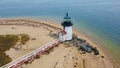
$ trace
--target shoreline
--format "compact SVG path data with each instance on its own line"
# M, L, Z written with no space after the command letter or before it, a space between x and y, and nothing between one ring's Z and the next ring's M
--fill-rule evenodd
M77 31L74 27L73 30L74 34L75 34L79 37L83 39L84 39L91 44L93 45L91 46L98 47L96 48L100 51L100 55L103 56L111 62L109 63L112 63L115 68L115 64L116 65L112 59L114 58L110 59L110 56L107 55L106 52L101 45L103 45L94 40L90 37L81 32ZM61 28L60 24L55 21L52 20L50 21L43 20L43 23L45 21L47 23L51 23L56 26L60 28ZM37 20L37 19L36 18L36 20ZM39 20L39 19L38 18L38 20Z
M111 62L112 60L108 58L110 57L106 55L101 47L99 47L100 43L98 46L98 44L93 41L95 40L93 40L89 37L80 32L76 31L78 30L73 29L74 34L75 34L79 37L86 40L87 41L91 44L93 45L91 46L98 47L96 48L100 51L100 55L106 56L104 57L108 60L109 60L110 63L114 65L113 66L115 65ZM47 25L51 25L51 24L58 28L61 28L60 24L56 23L55 21L51 21L43 20L41 21L41 19L28 19L30 18L26 19L25 17L25 21L26 20L38 21L45 23L49 24ZM14 19L14 18L9 18L11 19L6 19L9 20ZM18 18L15 18L15 20L16 19ZM0 20L1 22L1 18ZM5 18L4 20L6 20ZM24 19L24 18L23 17L23 19ZM2 20L3 20L3 19L2 18Z
M119 66L118 62L117 64L113 57L109 54L110 53L106 51L105 48L104 48L100 45L104 45L99 43L101 42L99 42L95 40L93 40L95 39L91 37L86 34L83 33L73 28L73 32L80 38L84 39L94 47L98 47L97 48L99 51L101 56L105 56L103 57L106 58L108 61L109 59L109 61L114 67L115 68L119 67ZM116 67L116 65L117 65L117 66Z
M112 59L114 58L111 58L110 60L110 56L106 54L106 52L101 45L103 45L94 40L90 37L89 36L84 34L84 33L77 31L74 27L73 30L74 34L75 34L80 38L84 39L92 45L92 46L97 47L97 48L100 52L100 55L103 56L110 61L110 62L115 68L115 64L116 65ZM60 28L61 28L60 24L58 22L57 25L55 21L46 21L49 22L55 25ZM43 21L44 21L44 20L43 19Z
M75 29L73 30L79 35L77 36L82 36L79 38L82 38L89 42L91 44L93 45L91 46L97 47L97 48L100 52L101 57L102 55L107 59L111 62L109 63L112 63L114 67L114 68L118 68L119 66L119 65L115 60L110 54L110 53L105 50L105 48L104 48L100 45L104 45L105 44L101 44L101 43L97 41L93 38L88 35L78 31Z

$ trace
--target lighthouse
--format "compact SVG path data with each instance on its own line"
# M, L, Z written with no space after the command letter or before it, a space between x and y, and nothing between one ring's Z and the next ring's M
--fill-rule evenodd
M72 29L73 23L71 21L71 16L70 18L67 12L66 15L63 19L63 20L62 24L61 22L62 30L59 34L59 39L62 41L68 41L72 39Z

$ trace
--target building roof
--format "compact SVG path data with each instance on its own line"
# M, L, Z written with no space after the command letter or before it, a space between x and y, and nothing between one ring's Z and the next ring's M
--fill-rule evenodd
M64 30L63 30L59 32L63 35L67 34L68 33Z
M67 27L74 25L73 24L71 21L71 19L68 15L68 13L66 13L66 17L65 15L64 20L61 24L62 26Z
M68 13L65 14L67 15L63 18L66 19L71 19L68 15Z

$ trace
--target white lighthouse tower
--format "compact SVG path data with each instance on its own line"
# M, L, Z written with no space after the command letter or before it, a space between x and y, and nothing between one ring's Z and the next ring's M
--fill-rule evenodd
M67 15L63 18L64 20L61 24L63 28L62 29L62 30L59 35L59 37L61 41L71 40L72 38L72 28L73 22L72 24L71 19L68 15L68 13L65 14Z

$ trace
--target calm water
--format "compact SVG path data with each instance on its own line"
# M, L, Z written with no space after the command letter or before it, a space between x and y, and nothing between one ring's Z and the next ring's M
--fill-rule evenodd
M1 18L18 17L24 17L22 16L42 18L54 20L61 22L62 18L66 12L70 12L69 13L72 18L74 22L74 28L78 29L77 30L82 32L89 36L95 40L97 40L96 43L98 43L102 45L102 49L103 47L111 57L114 58L115 62L117 62L119 66L120 64L120 28L120 0L67 0L69 1L65 0L0 0L0 16Z

